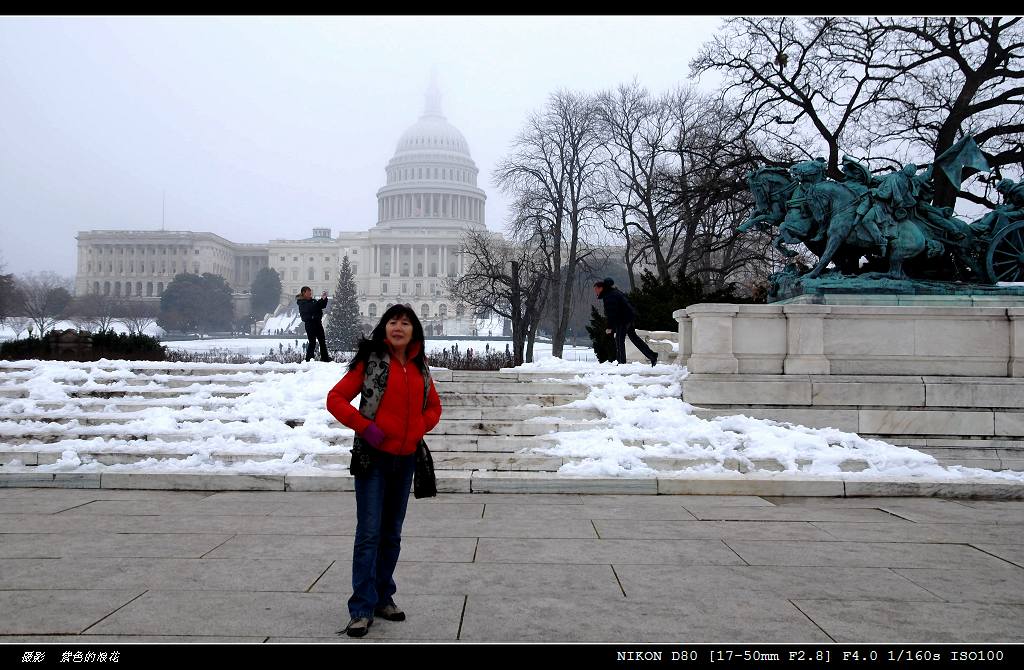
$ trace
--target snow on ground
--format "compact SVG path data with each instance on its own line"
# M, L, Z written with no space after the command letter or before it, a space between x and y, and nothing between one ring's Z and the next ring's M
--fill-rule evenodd
M212 398L212 391L238 388L217 385L227 378L214 374L178 391L193 394L189 406L179 409L166 406L165 400L124 400L133 404L152 404L151 410L118 414L103 408L84 409L69 398L69 390L95 388L136 391L147 387L127 385L131 379L162 381L132 371L164 367L163 362L101 361L95 364L41 361L30 371L6 372L2 387L17 384L29 387L29 398L0 398L0 414L59 416L73 421L69 424L47 423L34 426L59 438L61 433L98 433L95 439L64 439L46 447L62 451L59 463L30 467L35 472L154 471L231 472L290 474L346 470L348 466L317 463L317 455L347 453L353 432L337 423L323 406L328 391L346 371L342 364L304 363L223 364L183 363L175 365L195 371L226 368L251 373L235 380L251 382L242 398ZM738 477L737 463L762 474L758 461L774 459L784 466L784 476L825 475L847 479L886 476L956 480L970 477L1024 482L1024 473L941 466L928 454L832 429L814 429L739 415L706 420L693 416L691 406L679 399L685 369L660 363L652 377L650 365L583 362L549 358L515 369L535 373L573 373L575 379L591 388L587 397L569 406L599 409L608 418L605 425L586 430L558 433L553 446L531 450L579 460L559 469L564 476L663 477L679 476ZM79 451L142 452L157 447L180 455L176 458L152 459L139 463L107 466L82 460ZM149 441L99 437L111 429L89 424L99 413L103 419L124 418L126 430L145 428ZM642 462L642 456L700 460L695 466L682 470L657 470ZM194 420L183 427L197 439L189 441L160 440L160 434L183 429L182 420ZM25 425L0 426L0 440L24 434ZM268 454L266 461L225 462L227 456ZM859 472L842 472L839 465L844 461L860 461L865 469ZM64 402L60 410L39 406L39 402ZM302 425L292 429L285 421L301 419ZM0 369L21 364L0 361ZM20 467L18 461L9 461L5 467ZM628 441L641 441L646 446L634 446Z
M1024 482L1024 472L940 466L935 458L925 453L830 428L818 429L738 415L705 420L692 415L693 406L680 400L686 369L664 363L655 367L661 383L632 386L629 382L653 381L646 364L587 363L550 359L516 368L532 372L575 372L575 380L591 387L587 398L570 406L599 409L607 418L609 425L582 431L560 432L555 447L532 449L536 452L581 460L563 465L558 472L571 476L613 476L644 477L699 474L720 477L738 477L737 463L752 471L761 469L756 461L774 460L781 464L787 477L800 473L837 476L846 480L884 476L921 477L948 480L983 477ZM643 462L642 457L699 459L703 462L681 471L656 471ZM860 461L864 469L858 472L843 472L839 466L845 461ZM626 445L625 440L643 440L644 447Z
M286 350L289 346L298 351L304 351L308 340L304 338L252 338L208 339L184 341L172 341L163 343L169 348L190 352L214 352L239 353L254 357L267 354L272 347L276 352L280 346ZM506 343L511 350L511 341L497 340L454 340L439 338L427 338L427 354L457 346L463 354L470 348L476 353L485 353L489 347L492 351L505 351ZM567 359L583 361L594 360L594 354L590 347L565 345L562 356ZM536 342L534 351L536 359L543 359L551 357L551 342Z

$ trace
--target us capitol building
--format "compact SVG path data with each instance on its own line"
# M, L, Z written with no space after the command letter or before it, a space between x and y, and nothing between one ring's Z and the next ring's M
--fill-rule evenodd
M247 292L258 271L267 266L278 272L282 282L281 311L290 309L301 286L310 285L315 296L324 290L333 295L342 258L347 255L355 277L360 313L372 325L388 306L399 302L411 304L423 321L446 322L444 332L455 334L465 310L445 295L442 280L464 274L465 258L459 253L465 232L485 229L485 192L477 186L478 171L463 135L442 116L439 91L433 83L428 88L423 116L399 138L395 153L386 166L386 182L377 192L378 212L376 225L365 232L342 232L333 237L329 228L314 228L311 237L299 240L272 240L266 244L238 244L208 232L100 230L78 232L78 265L75 286L76 295L94 293L157 302L166 286L178 272L221 274L237 293ZM247 311L247 306L236 300L237 311Z

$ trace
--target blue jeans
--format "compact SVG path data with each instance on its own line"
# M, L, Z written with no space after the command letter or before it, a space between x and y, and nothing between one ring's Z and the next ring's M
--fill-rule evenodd
M369 472L364 476L355 478L357 524L354 544L352 577L353 593L347 603L351 618L373 618L374 607L388 605L397 589L393 576L400 552L401 532L406 512L415 465L415 454L401 457L378 451Z

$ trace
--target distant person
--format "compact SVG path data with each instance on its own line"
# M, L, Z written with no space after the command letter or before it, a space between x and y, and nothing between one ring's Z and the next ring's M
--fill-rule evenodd
M369 338L361 340L348 372L327 395L327 410L343 424L355 431L350 469L355 481L356 521L352 570L353 593L347 602L351 619L342 632L351 637L364 637L376 616L391 621L404 621L407 615L396 605L393 597L397 590L393 575L400 554L401 534L416 463L417 448L424 435L438 424L441 414L441 404L424 356L425 342L422 325L412 308L398 303L385 311ZM350 402L360 393L361 397L358 411Z
M308 341L305 359L308 363L313 357L316 345L319 341L320 355L320 360L326 362L332 361L327 348L324 329L322 323L323 311L326 307L328 302L327 291L323 291L319 300L313 300L311 288L304 285L297 297L297 303L301 319L304 325Z
M614 280L610 277L594 283L595 296L604 302L605 314L609 328L605 329L607 334L614 333L617 359L618 363L623 364L627 363L625 351L625 339L627 335L640 352L650 360L652 367L656 365L658 357L637 334L633 325L638 315L635 309L621 291L614 287Z

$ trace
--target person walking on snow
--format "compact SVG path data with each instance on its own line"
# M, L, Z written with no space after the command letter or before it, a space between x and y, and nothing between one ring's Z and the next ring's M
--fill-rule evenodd
M637 334L633 324L638 315L635 309L621 291L614 287L614 280L610 277L594 283L595 296L604 302L606 320L609 327L605 332L611 335L614 331L617 360L620 364L626 364L625 341L627 335L640 352L646 356L651 362L652 367L656 365L658 357Z

